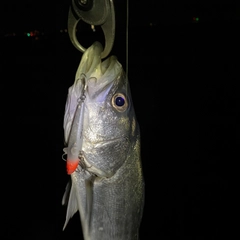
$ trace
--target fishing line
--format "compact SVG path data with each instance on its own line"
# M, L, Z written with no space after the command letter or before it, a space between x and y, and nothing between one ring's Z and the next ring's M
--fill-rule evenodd
M128 35L129 19L129 1L127 0L126 3L126 75L128 78Z
M130 1L126 0L126 77L128 80L128 35L129 19L129 2ZM126 87L126 97L129 97L127 96L128 94L128 84Z

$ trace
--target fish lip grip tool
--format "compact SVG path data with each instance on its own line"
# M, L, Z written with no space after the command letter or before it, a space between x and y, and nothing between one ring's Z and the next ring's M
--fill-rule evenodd
M104 34L105 40L105 47L101 55L102 59L108 56L112 49L115 37L115 14L113 0L72 0L68 16L68 31L70 39L73 45L81 52L85 52L86 48L83 47L79 42L76 36L76 27L80 20L84 21L88 24L97 26L101 26Z

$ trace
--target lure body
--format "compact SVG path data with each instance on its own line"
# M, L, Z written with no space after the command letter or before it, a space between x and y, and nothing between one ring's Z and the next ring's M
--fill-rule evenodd
M140 133L138 124L136 118L130 92L129 83L121 65L113 55L102 62L101 57L102 47L100 43L96 42L84 52L76 76L75 84L69 89L68 98L66 105L64 121L64 126L65 140L68 144L67 151L68 155L75 144L77 147L79 163L72 172L68 172L71 176L71 180L66 189L63 199L63 204L68 204L66 220L64 227L65 228L70 218L79 210L84 240L138 240L139 230L141 221L144 202L144 182L141 163L140 146ZM79 100L84 93L84 104L81 105L79 111ZM71 158L68 156L67 161Z

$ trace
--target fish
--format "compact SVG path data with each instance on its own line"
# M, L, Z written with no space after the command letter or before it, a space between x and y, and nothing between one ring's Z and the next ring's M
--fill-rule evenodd
M116 56L112 55L102 61L101 56L103 48L101 43L96 41L84 52L76 72L74 84L69 88L66 102L63 127L66 146L63 150L66 155L66 171L71 176L62 199L62 204L66 206L66 219L63 227L63 231L75 213L79 211L82 233L85 240L138 240L143 213L145 194L145 186L141 156L141 145L140 128L136 116L131 95L130 85L124 69Z

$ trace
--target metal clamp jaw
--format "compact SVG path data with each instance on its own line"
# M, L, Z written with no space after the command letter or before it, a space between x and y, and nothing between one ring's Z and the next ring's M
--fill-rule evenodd
M105 47L101 55L101 59L107 57L111 50L112 49L115 37L115 14L114 9L113 0L73 0L69 11L68 20L68 31L70 39L73 45L81 52L85 52L86 48L83 47L78 41L76 35L76 28L79 21L82 20L87 23L91 25L100 25L103 31L105 39Z

